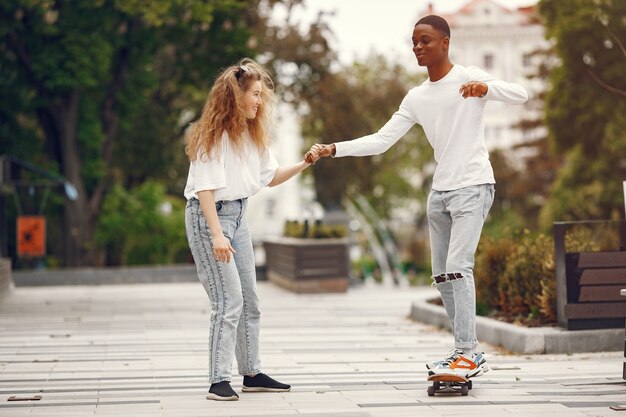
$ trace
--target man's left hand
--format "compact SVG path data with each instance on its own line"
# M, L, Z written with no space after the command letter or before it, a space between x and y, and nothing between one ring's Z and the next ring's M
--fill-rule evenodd
M460 87L459 92L464 98L473 97L477 97L481 98L485 96L488 90L488 87L486 83L475 81L472 81L465 83Z

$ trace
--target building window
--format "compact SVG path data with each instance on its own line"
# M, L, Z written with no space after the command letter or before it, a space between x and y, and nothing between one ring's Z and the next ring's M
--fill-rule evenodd
M274 199L268 199L266 202L266 217L270 219L274 218L275 214L276 202Z
M522 66L526 68L530 67L532 63L532 55L528 53L522 55Z
M494 64L494 58L492 54L485 54L483 60L485 69L492 69Z

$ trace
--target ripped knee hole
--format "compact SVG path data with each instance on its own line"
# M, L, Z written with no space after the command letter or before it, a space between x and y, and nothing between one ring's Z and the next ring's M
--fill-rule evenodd
M461 273L445 273L435 276L433 276L434 282L438 284L443 282L456 280L464 278L464 275Z

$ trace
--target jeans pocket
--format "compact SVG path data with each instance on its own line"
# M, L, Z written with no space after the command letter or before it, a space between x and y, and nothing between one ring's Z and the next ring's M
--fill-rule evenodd
M475 216L476 214L481 212L481 198L485 196L485 193L481 187L482 186L469 186L460 189L448 192L445 198L445 206L452 216L452 217L461 216Z

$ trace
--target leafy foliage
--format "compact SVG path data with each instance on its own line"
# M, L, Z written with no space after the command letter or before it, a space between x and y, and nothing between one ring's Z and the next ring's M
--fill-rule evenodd
M586 0L575 0L564 2L556 0L542 0L539 4L540 12L544 18L548 36L555 41L555 49L561 64L551 72L552 89L548 94L546 104L546 119L550 132L550 140L554 149L565 157L565 164L554 184L552 195L541 214L543 226L547 226L554 220L609 219L617 217L622 203L621 182L626 176L626 98L626 24L624 20L626 13L626 2L607 0L590 1Z
M382 127L396 110L409 89L419 81L419 77L409 74L399 65L390 64L381 56L371 56L366 63L356 63L319 85L318 95L309 99L309 110L304 116L304 134L309 142L333 142L352 139L375 132ZM386 217L394 206L419 197L429 176L425 171L432 158L432 151L420 128L415 127L389 151L377 156L358 158L345 158L334 160L320 160L313 169L318 200L327 207L337 206L345 195L364 195L381 216ZM426 198L423 191L421 197Z
M491 314L512 321L523 321L554 322L556 318L556 294L554 268L553 242L550 236L542 234L532 234L526 230L518 233L510 233L500 238L483 238L480 242L475 265L477 304L484 306Z
M300 238L342 238L346 236L347 232L346 227L342 225L326 225L321 223L321 221L317 221L311 225L306 219L304 222L292 221L287 220L284 226L283 235L287 237Z
M490 159L497 182L495 199L485 229L486 234L492 236L500 235L507 225L510 229L524 229L537 230L540 226L539 217L543 206L550 196L552 186L559 170L563 163L563 158L557 153L553 152L545 127L544 115L546 92L544 85L548 85L550 73L557 63L553 49L535 50L532 54L541 61L528 77L528 87L530 91L530 99L524 106L526 110L524 118L515 126L522 131L525 140L508 149L496 149L490 151Z
M550 235L542 233L533 233L528 230L516 231L505 229L501 236L495 237L483 236L480 242L475 261L475 272L477 308L482 314L496 317L508 321L531 325L556 323L556 283L553 239ZM620 244L619 231L612 222L591 224L571 225L565 233L565 252L590 252L610 250L616 250Z
M421 77L409 72L401 65L391 64L381 55L373 54L363 61L347 66L338 65L336 54L328 44L332 34L325 20L327 16L322 13L310 26L299 30L291 25L290 16L288 12L284 23L266 28L265 38L260 39L260 50L265 51L260 57L271 65L276 75L278 89L284 100L292 104L299 110L306 150L314 143L328 143L350 139L377 132L398 108L402 99L410 89L421 81ZM415 198L425 199L425 189L430 176L427 165L432 159L432 152L420 128L416 127L389 151L382 155L373 157L320 160L313 169L317 200L329 210L341 205L344 196L363 194L382 217L389 215L390 209ZM286 2L292 9L298 5Z
M164 185L151 181L146 181L141 185L129 191L116 184L108 194L103 207L95 237L96 244L105 250L106 256L105 264L117 265L164 264L188 261L189 251L185 235L184 202L177 198L167 197Z
M263 14L281 1L221 0L202 2L186 0L157 0L149 2L137 0L93 0L65 2L11 0L0 3L0 135L0 153L10 153L61 174L76 186L79 195L75 202L65 201L63 212L64 265L97 264L101 258L92 239L105 197L115 184L130 189L151 179L163 182L172 193L180 194L187 168L181 141L183 127L201 108L212 79L220 68L254 53L255 29L263 26L267 19Z

